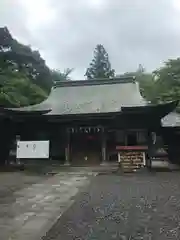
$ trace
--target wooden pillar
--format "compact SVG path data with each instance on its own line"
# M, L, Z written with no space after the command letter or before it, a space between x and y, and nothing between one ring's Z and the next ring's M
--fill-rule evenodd
M146 166L150 171L152 164L151 159L154 146L153 145L152 135L151 132L152 134L151 130L148 130L148 155L146 161Z
M70 132L68 128L66 131L66 140L65 155L65 161L64 165L69 166L70 164Z
M0 157L0 165L4 165L9 162L9 155L11 148L11 144L12 144L15 137L15 128L14 123L10 120L12 119L5 119L1 121L1 127L0 125L1 130L0 141L1 146Z
M107 142L106 133L104 128L102 128L101 141L101 150L102 160L101 164L107 164Z

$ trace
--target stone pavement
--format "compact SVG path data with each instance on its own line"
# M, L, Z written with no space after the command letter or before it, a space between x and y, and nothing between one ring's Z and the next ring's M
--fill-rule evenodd
M70 173L60 173L54 176L44 180L40 183L32 185L21 190L15 192L14 195L15 199L14 203L3 204L4 209L4 215L0 216L0 240L35 240L41 239L57 220L60 216L74 201L73 197L77 194L80 189L88 184L91 176L96 174L78 172Z

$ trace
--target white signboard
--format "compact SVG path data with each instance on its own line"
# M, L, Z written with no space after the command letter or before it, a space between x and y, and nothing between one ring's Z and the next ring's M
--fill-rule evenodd
M49 141L17 141L17 151L16 158L19 159L32 159L36 158L36 159L40 158L42 159L49 158Z

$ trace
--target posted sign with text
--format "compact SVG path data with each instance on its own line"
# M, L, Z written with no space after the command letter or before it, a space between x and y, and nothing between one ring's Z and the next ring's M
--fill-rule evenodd
M17 141L17 153L16 158L19 159L39 159L37 158L45 159L49 158L49 141Z

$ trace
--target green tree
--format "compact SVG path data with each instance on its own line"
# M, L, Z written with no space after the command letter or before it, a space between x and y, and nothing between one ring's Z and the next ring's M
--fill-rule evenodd
M0 71L7 68L13 70L11 71L19 72L25 74L25 76L35 84L39 86L49 93L50 90L52 85L52 81L50 69L48 67L45 63L45 62L41 57L39 52L37 51L33 51L30 46L23 45L13 38L9 31L5 26L4 28L0 28Z
M141 95L148 101L152 103L156 103L156 99L157 93L155 87L155 78L153 73L149 72L146 71L144 67L140 64L138 68L135 72L129 72L125 73L122 75L118 75L115 77L124 76L135 76L136 78L136 80L139 84Z
M34 51L28 46L22 44L13 38L8 29L5 27L0 29L0 106L7 107L18 107L30 105L34 104L39 103L45 99L52 86L52 81L50 69L46 66L45 62L41 57L38 51Z
M25 75L18 72L13 72L9 70L5 70L0 72L0 106L3 107L20 107L24 106L31 105L42 102L47 96L47 93L41 88L37 85L31 82Z
M136 72L126 73L123 75L130 76L135 76L137 81L139 82L140 88L142 94L146 99L152 103L157 104L170 101L176 100L180 100L180 58L176 58L178 59L171 59L166 62L165 63L162 67L156 70L151 73L146 72L142 65L140 66ZM177 109L178 113L180 111L180 107L178 107Z
M87 80L99 79L106 78L113 78L114 76L115 71L111 68L111 64L110 63L108 54L103 46L103 45L100 44L96 46L94 53L94 57L89 67L86 71L85 75L87 78Z
M164 66L159 69L157 69L154 73L156 81L155 83L156 91L158 94L156 101L158 102L162 102L174 100L179 100L180 98L180 58L176 58L178 59L171 59L166 62L165 62Z
M72 73L73 69L68 68L66 69L62 72L59 70L52 70L51 73L52 80L53 82L66 81L70 81L71 79L70 74Z

